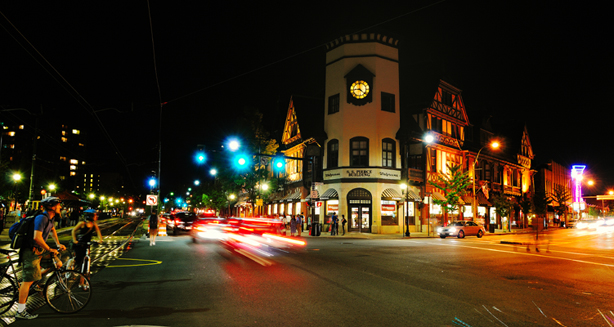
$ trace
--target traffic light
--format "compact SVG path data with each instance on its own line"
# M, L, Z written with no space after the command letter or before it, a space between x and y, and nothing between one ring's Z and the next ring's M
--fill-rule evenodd
M233 167L238 170L242 170L247 168L249 165L249 158L247 155L243 154L238 154L233 157Z
M276 157L273 159L273 163L272 166L275 171L282 171L285 167L285 159L282 157Z
M203 152L197 152L195 156L195 160L197 164L202 164L206 163L207 159L207 157L205 153Z

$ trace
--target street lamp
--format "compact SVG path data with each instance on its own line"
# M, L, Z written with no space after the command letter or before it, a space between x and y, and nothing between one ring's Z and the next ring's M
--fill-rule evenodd
M55 184L51 184L48 186L49 192L50 197L51 196L51 192L52 193L56 190L56 186Z
M409 227L408 211L409 193L407 189L408 189L408 185L404 183L403 182L400 186L402 190L402 192L405 196L404 211L404 224L406 227L405 236L408 237L410 236Z
M14 173L12 177L14 181L14 185L13 196L15 204L15 208L13 209L17 210L17 200L16 196L17 194L16 192L17 184L21 179L22 178L21 174L17 173Z
M235 195L234 194L230 194L229 196L228 207L228 214L229 218L231 216L230 213L230 202L234 200L235 199Z
M194 183L195 186L199 186L200 185L200 181L199 180L195 180Z
M475 159L472 164L472 173L473 171L472 186L473 191L472 198L472 217L474 222L476 221L477 209L477 197L476 193L475 186L476 175L475 166L478 161L479 156L481 152L484 148L489 147L494 150L498 149L500 145L501 144L497 141L492 141L487 145L483 146L478 152ZM508 222L509 225L512 222Z

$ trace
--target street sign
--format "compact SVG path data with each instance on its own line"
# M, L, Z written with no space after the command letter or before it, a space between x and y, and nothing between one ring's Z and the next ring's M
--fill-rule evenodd
M260 164L264 166L267 166L268 164L269 158L265 157L260 157Z
M256 205L259 206L263 206L263 199L257 199L256 201Z
M156 195L147 195L146 198L146 205L153 206L157 206L158 204L158 196Z
M313 199L318 198L318 192L319 191L313 190L312 189L310 197Z

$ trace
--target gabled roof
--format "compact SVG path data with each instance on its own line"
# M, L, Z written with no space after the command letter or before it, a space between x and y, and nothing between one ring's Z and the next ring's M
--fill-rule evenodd
M307 97L298 95L293 95L290 99L286 116L281 142L281 146L282 150L290 148L311 138L315 139L318 143L323 144L327 137L324 128L324 99ZM295 128L295 133L291 130Z

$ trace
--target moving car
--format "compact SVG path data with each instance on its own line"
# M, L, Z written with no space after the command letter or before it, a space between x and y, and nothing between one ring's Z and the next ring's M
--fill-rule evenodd
M476 235L479 239L485 234L485 230L483 226L479 225L474 222L470 221L459 221L452 223L446 227L438 227L436 231L442 239L446 238L448 236L456 236L459 238L464 238L465 236L469 236Z
M196 214L193 212L181 211L177 211L179 212L174 212L170 214L170 215L166 220L167 227L167 232L173 235L177 235L182 231L186 232L192 230L192 225L197 218Z
M199 241L216 240L221 240L225 239L225 233L232 231L227 222L225 218L217 217L200 217L192 223L192 228L190 234L194 243L198 243Z

